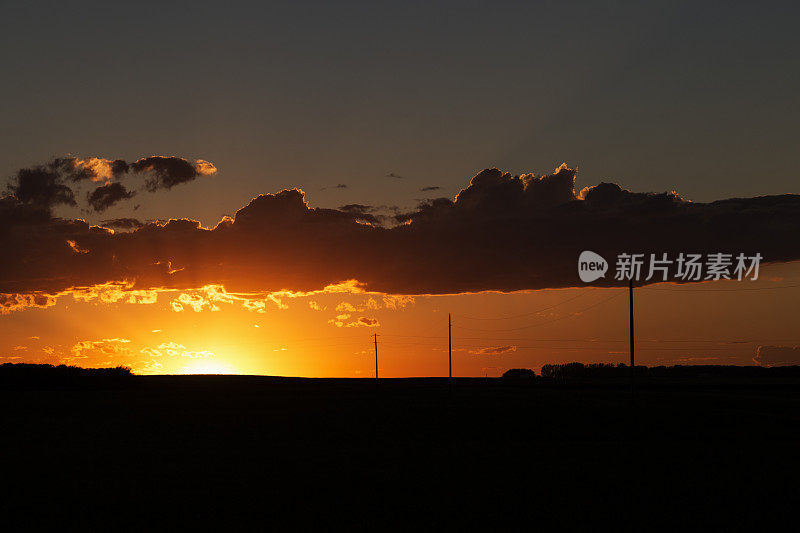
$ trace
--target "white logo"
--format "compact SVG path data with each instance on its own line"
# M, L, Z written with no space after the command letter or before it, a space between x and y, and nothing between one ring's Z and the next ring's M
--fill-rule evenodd
M578 260L578 271L580 279L584 282L589 283L594 281L604 276L608 269L608 263L603 257L594 252L586 250L581 253Z

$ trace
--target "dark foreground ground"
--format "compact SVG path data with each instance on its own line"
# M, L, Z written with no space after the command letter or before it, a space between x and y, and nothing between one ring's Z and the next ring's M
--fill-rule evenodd
M607 521L645 529L754 529L797 518L800 463L800 379L660 381L641 386L635 408L625 384L563 385L493 379L415 380L367 380L310 380L251 377L163 377L135 377L129 384L117 389L2 390L2 472L0 510L4 530L31 529L42 521L56 521L59 529L97 530L187 528L330 530L340 523L359 529L443 529L528 530L545 526L588 529Z

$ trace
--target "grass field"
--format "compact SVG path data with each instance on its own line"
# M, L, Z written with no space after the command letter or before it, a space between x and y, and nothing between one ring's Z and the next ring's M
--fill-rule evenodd
M64 388L3 390L3 477L0 509L8 524L24 529L40 521L56 520L61 529L101 530L206 527L261 529L332 529L338 522L365 529L437 529L458 524L461 528L524 529L547 525L589 528L603 520L641 527L753 527L796 513L800 442L800 379L653 381L641 384L634 405L629 387L621 383L559 385L496 379L417 379L356 380L272 378L239 376L136 376L125 387L89 389Z

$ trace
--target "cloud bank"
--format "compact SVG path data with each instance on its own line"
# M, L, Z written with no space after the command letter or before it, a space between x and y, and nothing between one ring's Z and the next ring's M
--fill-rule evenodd
M391 294L430 294L537 289L583 285L577 275L577 256L588 248L610 259L622 252L663 253L761 253L765 263L800 259L800 195L785 195L732 199L706 203L689 203L675 193L636 193L609 182L575 192L575 171L563 165L550 174L514 176L492 168L478 173L455 199L440 198L424 202L412 212L396 214L394 225L383 225L367 205L351 204L338 209L311 208L301 190L293 189L259 196L213 228L203 228L198 221L181 219L145 224L127 233L53 216L47 206L70 199L57 181L44 180L41 192L33 195L19 183L13 195L0 199L0 242L6 259L0 265L0 294L29 296L0 298L0 305L19 305L31 298L39 305L47 301L44 296L76 288L123 282L133 290L190 289L212 284L224 286L230 292L314 291L347 280L358 280L366 290ZM169 188L192 174L186 166L172 175L175 168L152 162L128 165L151 172L158 187ZM83 179L101 179L123 165L110 162L101 172L82 169ZM136 228L138 220L114 220L109 226ZM614 285L613 275L594 284Z

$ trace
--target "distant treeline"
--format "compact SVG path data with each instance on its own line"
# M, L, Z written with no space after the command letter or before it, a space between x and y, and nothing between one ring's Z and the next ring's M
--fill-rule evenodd
M133 375L130 368L121 366L110 368L82 368L77 366L42 364L14 363L5 363L0 366L0 387L25 387L29 386L46 387L116 387L129 383Z
M674 378L697 377L736 377L741 378L764 377L800 377L800 366L779 366L773 367L722 365L689 365L659 366L649 367L636 365L635 372L637 377L670 377ZM545 364L541 370L541 377L555 380L572 379L591 379L624 378L630 377L631 370L629 366L621 363L616 365L599 363L589 364L574 362L562 364ZM531 377L535 375L534 371L529 369L512 369L503 374L503 378L510 378Z

